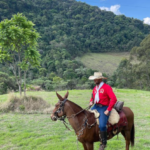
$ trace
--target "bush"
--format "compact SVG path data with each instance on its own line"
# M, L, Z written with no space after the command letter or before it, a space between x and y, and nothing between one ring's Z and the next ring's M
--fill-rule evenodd
M44 84L44 80L40 78L38 79L36 79L31 82L32 84L42 86L43 88Z
M3 94L8 93L6 92L11 90L15 91L19 88L18 87L17 85L14 77L11 77L7 74L3 72L0 72L0 94Z
M19 108L20 111L24 111L25 110L25 106L24 105L20 105Z
M51 84L53 83L48 83L50 82L46 83L45 84L45 89L48 91L52 91L54 89L54 85Z
M67 89L72 89L70 90L75 89L76 89L77 80L76 82L75 79L73 80L68 80L67 82L67 86L66 84Z
M78 84L76 87L76 89L90 89L90 84L86 83L84 84Z
M114 82L109 80L108 82L107 80L107 84L111 86L114 86Z

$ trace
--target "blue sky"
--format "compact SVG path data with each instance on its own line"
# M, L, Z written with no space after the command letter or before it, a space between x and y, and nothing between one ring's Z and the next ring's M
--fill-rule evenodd
M101 9L105 9L107 11L111 11L117 15L123 14L124 15L128 17L132 17L143 21L145 23L150 25L150 0L76 0L78 1L85 2L93 6L97 6Z

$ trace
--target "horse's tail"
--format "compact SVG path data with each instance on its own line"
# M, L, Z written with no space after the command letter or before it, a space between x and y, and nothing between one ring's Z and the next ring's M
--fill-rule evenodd
M131 131L131 137L130 142L131 140L131 145L133 148L134 144L135 134L135 127L133 123Z

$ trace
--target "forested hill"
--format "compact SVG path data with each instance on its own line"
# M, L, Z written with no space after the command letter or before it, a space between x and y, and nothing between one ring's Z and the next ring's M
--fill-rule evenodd
M134 46L138 46L143 39L150 33L150 25L144 25L142 21L132 18L128 18L123 15L116 16L111 12L102 11L97 7L91 6L84 3L78 2L74 0L0 0L0 21L11 18L13 14L22 13L30 20L35 24L36 31L40 33L41 37L38 42L39 46L39 50L42 56L41 67L37 68L39 69L32 68L28 71L27 76L27 84L39 85L43 88L47 90L52 90L58 88L65 88L69 89L80 88L91 88L91 83L88 83L88 77L93 74L93 70L85 68L78 58L75 56L79 56L87 52L97 52L130 51ZM10 77L12 76L12 70L4 64L0 64L0 93L5 93L10 86L14 89L15 84ZM13 83L14 83L13 87L8 83Z
M27 18L35 23L37 31L40 32L41 38L39 42L40 46L43 56L45 56L48 51L54 49L63 49L73 56L79 55L85 52L89 51L93 52L116 51L129 51L133 46L137 46L144 39L146 35L150 33L150 26L144 25L142 21L132 18L128 18L123 15L117 16L111 12L102 11L97 7L91 6L84 3L78 2L74 0L12 0L0 0L0 21L6 18L11 18L14 13L20 12L24 14Z

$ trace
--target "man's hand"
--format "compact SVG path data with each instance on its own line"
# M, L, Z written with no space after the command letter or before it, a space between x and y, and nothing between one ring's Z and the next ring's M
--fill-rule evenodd
M108 116L109 115L109 111L107 110L103 113Z
M90 108L93 104L93 102L90 102L89 104Z

